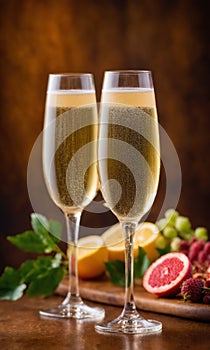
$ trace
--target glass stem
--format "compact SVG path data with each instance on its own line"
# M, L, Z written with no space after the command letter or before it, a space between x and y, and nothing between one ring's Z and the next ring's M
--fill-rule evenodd
M66 222L68 246L69 269L69 280L68 293L66 298L63 303L66 304L70 302L73 303L82 303L82 299L80 297L79 291L78 268L78 247L77 249L79 231L81 215L81 211L77 213L73 214L65 214Z
M123 317L130 317L134 316L134 317L138 314L136 310L136 306L135 306L133 289L134 287L134 275L133 277L134 269L134 250L133 243L135 232L137 225L137 223L128 223L124 222L126 223L122 223L123 231L124 229L125 241L125 302L123 312Z

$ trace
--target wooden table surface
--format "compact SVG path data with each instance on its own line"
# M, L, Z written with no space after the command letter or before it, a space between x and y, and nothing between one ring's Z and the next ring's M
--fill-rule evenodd
M210 339L210 323L199 322L171 316L148 312L141 312L142 316L149 318L153 318L163 323L163 330L161 334L147 336L133 335L100 334L95 331L94 326L94 322L61 319L41 318L38 313L39 308L51 307L59 304L63 299L58 296L54 296L47 299L24 297L16 302L6 301L0 301L0 350L22 350L26 349L35 350L51 349L56 350L68 349L77 350L128 350L183 350L187 349L200 350L205 350L209 349ZM103 305L106 313L106 319L111 319L118 316L121 311L121 307ZM86 302L90 305L95 305L91 302Z

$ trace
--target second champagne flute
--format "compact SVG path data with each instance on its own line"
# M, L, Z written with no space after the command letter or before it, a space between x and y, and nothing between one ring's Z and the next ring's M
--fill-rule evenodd
M104 332L115 332L148 334L161 331L163 324L154 320L145 320L136 310L133 291L133 241L137 225L140 220L150 209L154 200L158 186L160 165L158 124L154 91L151 72L147 71L115 71L113 72L105 72L102 94L100 112L98 158L99 174L102 193L106 203L121 223L125 239L125 274L126 284L124 309L118 318L109 322L96 325L96 330Z
M98 127L95 91L93 77L91 74L50 74L49 76L46 102L45 117L45 121L43 135L43 159L44 175L49 194L57 206L61 209L64 214L66 219L67 235L67 240L69 247L69 290L65 299L61 305L47 310L40 310L42 316L83 319L89 318L96 320L104 316L104 309L96 307L90 307L83 302L79 294L79 289L77 259L77 245L81 215L84 208L92 201L96 194L98 182L97 169L97 131Z

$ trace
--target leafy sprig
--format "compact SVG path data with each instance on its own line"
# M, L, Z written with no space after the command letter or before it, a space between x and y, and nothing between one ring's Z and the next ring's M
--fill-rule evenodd
M46 297L50 296L63 278L67 271L67 258L59 246L61 235L61 226L59 222L52 220L47 220L43 215L33 213L31 216L31 225L33 229L14 236L8 236L7 239L18 248L26 252L31 252L43 255L37 256L37 259L25 261L17 270L11 267L6 267L0 278L0 299L15 300L20 299L25 291L28 296L35 296L42 295Z
M6 267L3 273L0 277L0 299L5 300L16 300L22 297L24 293L29 296L42 296L47 297L53 294L55 290L64 277L67 272L68 266L66 254L60 249L59 244L61 237L61 224L54 220L49 220L41 214L33 213L31 216L31 223L32 229L16 235L6 237L10 242L23 251L35 253L38 255L36 259L25 260L17 270L12 267ZM125 262L117 260L105 263L107 272L112 283L124 287L125 285ZM142 278L146 270L151 263L143 249L139 246L138 255L134 262L134 278Z
M124 287L125 285L125 264L123 261L117 260L113 260L115 261L110 261L105 263L106 265L106 269L112 283L116 285ZM138 250L138 254L135 260L134 261L134 279L141 278L142 278L145 272L149 266L150 266L151 262L148 258L143 248L139 247Z

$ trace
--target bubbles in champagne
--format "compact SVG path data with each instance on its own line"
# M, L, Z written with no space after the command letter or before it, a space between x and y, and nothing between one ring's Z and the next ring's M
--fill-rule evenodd
M179 198L181 187L181 171L178 156L172 142L164 130L155 120L155 112L151 104L146 107L140 108L126 106L121 104L122 109L116 113L116 103L111 111L112 119L112 129L104 128L101 137L107 139L109 131L112 136L112 146L115 146L117 140L118 144L116 150L110 158L112 171L114 176L107 176L107 189L111 189L113 200L112 209L126 198L126 193L123 194L121 183L119 181L119 177L116 173L117 164L114 162L121 162L118 173L127 169L126 172L130 181L129 186L126 186L127 191L132 194L127 202L127 212L133 213L138 206L138 197L135 197L136 189L134 178L137 178L137 183L144 188L141 176L144 177L144 173L140 173L135 168L135 161L139 159L152 180L157 164L152 157L147 161L148 155L155 154L154 150L144 154L145 144L148 143L148 148L153 147L156 151L159 146L159 140L153 138L152 133L147 131L149 127L154 131L159 128L162 147L161 156L162 164L165 169L166 177L166 185L164 201L160 210L158 217L161 217L168 207L172 207L176 208ZM59 209L54 205L46 190L45 184L43 180L41 158L42 139L43 133L41 133L34 144L30 156L28 164L27 181L29 196L34 212L41 213L46 216L58 220L64 224L63 215ZM74 115L74 124L71 130L67 128L62 131L62 137L58 137L53 150L47 142L45 150L47 158L45 169L46 173L51 172L50 177L53 184L55 174L52 170L52 160L55 154L54 151L60 147L64 140L81 129L87 130L89 124L95 124L97 130L97 113L95 110L94 120L90 123L84 112L83 116L76 106L71 109L71 113L67 111L63 110L61 114L66 114L66 124L68 117L68 113ZM89 227L81 225L80 232L80 236L96 234L97 235L101 233L109 227L106 222L102 222L102 226L97 228L92 227L92 223L89 221ZM90 206L84 209L96 215L101 214L109 210L108 207L103 206L102 202L93 201ZM65 179L67 191L78 205L80 199L77 199L68 184L72 173L68 162L66 168L67 176ZM45 131L48 134L47 139L55 132L56 124L60 130L62 121L58 118L56 122L49 122ZM129 150L130 155L134 149L142 156L138 157L129 155L119 158L120 149L121 145L124 155ZM152 204L156 191L151 190L146 199L149 208ZM80 164L81 158L79 153L80 146L73 156L78 165L77 156ZM86 140L86 144L81 145L81 148L91 147L92 140ZM99 106L101 111L107 109L111 106L105 103ZM87 161L83 168L83 176L86 177L87 168ZM104 147L100 157L106 156L107 149ZM140 115L143 123L136 123ZM85 186L81 191L80 198L83 197ZM75 174L78 175L78 166L75 166ZM73 188L80 185L80 179L78 184L74 184ZM95 164L92 158L89 164ZM124 115L123 119L120 115L121 111ZM145 197L141 193L141 201ZM148 114L152 116L148 120ZM101 118L101 122L107 122ZM89 173L90 174L92 179L91 169ZM79 173L79 177L81 180L81 174ZM62 108L66 106L63 103ZM65 237L61 238L65 241ZM88 196L88 189L86 195Z
M70 212L76 210L82 210L85 206L89 204L96 194L98 180L97 173L97 133L96 112L94 104L93 106L85 106L70 109L67 107L56 107L56 119L45 128L44 133L44 167L45 179L50 193L56 204L65 212ZM49 142L49 136L45 133L51 133L55 142Z
M158 184L160 164L158 126L155 116L155 112L154 108L145 108L143 109L135 107L124 106L120 104L111 104L106 103L101 105L101 119L99 145L99 171L101 178L103 195L110 208L119 220L126 220L139 221L142 216L149 210L154 200L156 193ZM110 188L104 188L103 183L107 183L109 179L115 180L115 187ZM120 187L121 195L118 201Z

